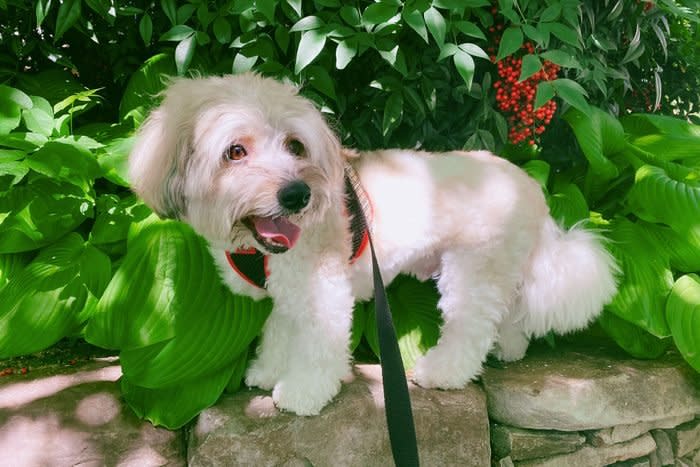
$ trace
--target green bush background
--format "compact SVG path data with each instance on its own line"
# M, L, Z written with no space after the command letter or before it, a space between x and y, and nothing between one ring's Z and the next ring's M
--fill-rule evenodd
M699 84L698 1L576 1L394 0L343 2L332 0L260 0L224 1L0 0L0 325L0 359L38 351L66 337L82 337L99 346L119 351L124 373L121 383L125 399L140 416L172 428L180 427L227 390L237 389L270 304L230 295L220 283L202 240L183 224L159 220L130 193L124 167L135 130L156 103L169 75L237 73L252 70L299 84L303 94L317 103L345 144L362 149L395 146L433 150L487 148L517 162L543 185L553 215L568 227L582 220L603 231L624 272L618 295L598 323L623 348L639 358L655 358L674 345L694 368L700 370L700 171ZM535 72L545 59L563 67L557 79L539 84L535 103L554 98L559 106L554 120L535 146L508 144L508 121L496 106L494 84L499 78L494 62L508 56L525 57L521 79ZM401 276L388 290L406 364L437 341L439 321L434 286ZM377 350L371 303L356 305L352 347L366 358ZM521 47L527 41L535 46L530 55Z

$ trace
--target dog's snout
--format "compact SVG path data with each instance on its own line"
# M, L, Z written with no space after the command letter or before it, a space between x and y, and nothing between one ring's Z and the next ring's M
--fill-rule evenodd
M296 213L302 210L309 202L311 195L310 187L304 182L300 180L296 180L287 184L278 191L277 196L279 202L282 207L293 213Z

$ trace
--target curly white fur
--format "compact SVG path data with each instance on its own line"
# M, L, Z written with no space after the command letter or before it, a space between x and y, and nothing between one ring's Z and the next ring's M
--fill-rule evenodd
M341 380L350 370L349 342L353 302L372 294L371 265L368 251L350 265L350 229L344 208L343 167L347 162L354 166L373 206L372 232L382 275L388 283L401 272L437 280L444 323L438 344L416 363L415 381L424 387L459 388L479 374L489 350L508 360L523 358L530 338L552 330L562 333L585 327L616 294L616 263L595 235L583 229L562 230L550 217L541 188L519 168L486 152L453 152L434 154L395 149L358 154L343 149L317 109L291 86L251 74L233 76L175 80L167 90L162 104L143 125L130 158L131 186L156 212L188 222L209 241L223 279L234 293L273 298L274 308L265 325L258 355L245 376L247 384L271 390L276 405L303 415L316 414L339 392ZM230 267L223 252L241 247L265 248L244 221L254 216L284 217L301 229L299 240L287 252L270 255L267 289L260 289L241 279ZM281 208L277 193L283 185L296 180L302 180L312 191L308 205L296 213ZM246 157L234 162L221 157L233 143L245 146ZM302 144L303 154L293 154L288 143L292 139Z

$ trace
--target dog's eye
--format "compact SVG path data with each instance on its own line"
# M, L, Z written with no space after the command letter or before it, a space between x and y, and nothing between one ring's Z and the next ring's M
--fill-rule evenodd
M233 144L227 148L223 155L224 159L231 161L238 161L242 159L247 156L247 151L243 145L237 144Z
M306 157L306 149L304 145L299 140L295 139L289 139L286 144L287 148L289 152L297 157Z

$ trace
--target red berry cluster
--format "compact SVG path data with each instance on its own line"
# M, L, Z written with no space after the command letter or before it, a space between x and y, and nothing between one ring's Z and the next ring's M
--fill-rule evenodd
M496 101L499 109L506 115L509 125L509 141L513 144L519 144L525 142L530 145L536 144L537 136L541 135L551 120L556 110L556 104L552 99L538 109L534 109L534 102L538 83L555 79L560 69L558 65L548 61L544 61L542 69L522 82L519 81L522 63L522 58L510 56L497 63L499 79L492 84L496 90ZM524 51L530 54L534 53L534 47L531 43L527 43L522 46Z

